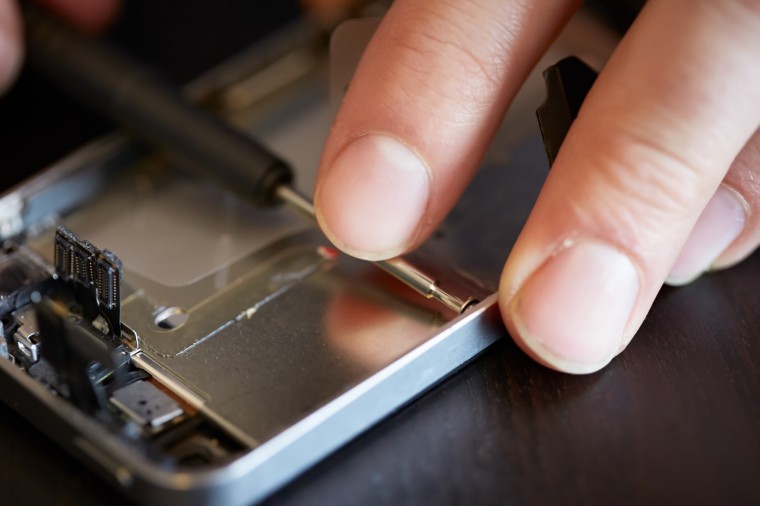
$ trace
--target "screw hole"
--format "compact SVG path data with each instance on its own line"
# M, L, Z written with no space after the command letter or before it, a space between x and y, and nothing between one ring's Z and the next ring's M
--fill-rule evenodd
M172 307L165 309L156 315L154 322L155 326L162 330L169 331L174 330L185 324L189 317L189 316L182 308L176 307Z

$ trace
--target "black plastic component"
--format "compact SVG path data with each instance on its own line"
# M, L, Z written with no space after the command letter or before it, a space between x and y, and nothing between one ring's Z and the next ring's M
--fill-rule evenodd
M8 315L14 311L27 305L32 302L32 297L36 294L41 295L48 294L54 287L54 280L49 277L36 282L31 282L27 285L22 286L15 291L8 294L0 294L0 317ZM0 276L2 276L3 272L0 272Z
M111 387L123 384L121 373L126 362L118 347L102 338L102 334L84 320L75 318L60 304L45 297L35 308L44 358L50 366L50 370L31 370L32 374L41 377L63 395L67 394L72 402L85 412L94 415L106 416L108 412L108 393L105 379L109 378Z
M561 145L578 113L585 98L597 78L597 72L577 57L572 56L563 59L543 71L547 92L546 100L537 110L537 116L550 166L554 163Z
M63 397L68 399L71 398L71 392L68 384L63 382L56 371L47 360L41 358L37 362L29 366L27 370L30 376L31 376L48 388L53 390Z
M28 58L36 68L80 100L127 128L136 136L164 150L184 166L199 171L260 206L277 204L276 188L292 181L292 172L289 166L251 138L210 113L195 106L149 71L103 43L87 38L28 2L23 2Z

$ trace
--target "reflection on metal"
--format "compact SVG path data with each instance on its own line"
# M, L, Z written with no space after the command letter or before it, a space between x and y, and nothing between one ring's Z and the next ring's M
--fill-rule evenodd
M22 198L17 194L10 194L0 199L0 240L4 240L14 236L23 230L23 217L24 203Z

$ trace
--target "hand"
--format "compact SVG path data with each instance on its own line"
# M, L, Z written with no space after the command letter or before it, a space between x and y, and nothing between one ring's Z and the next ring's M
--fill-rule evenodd
M13 80L21 64L22 58L22 28L17 7L15 0L0 0L0 93L6 89ZM42 4L84 30L91 32L96 32L108 24L114 17L118 9L119 0L39 0L38 3Z
M752 253L760 241L760 3L755 1L725 1L651 0L620 44L591 91L562 148L531 215L509 257L500 282L500 309L509 331L523 350L545 365L568 373L588 373L602 368L628 344L642 322L663 282L682 285L709 269L728 267ZM323 230L340 249L367 260L394 257L417 247L437 227L467 185L508 104L529 70L580 2L572 0L437 0L397 0L379 27L353 79L324 150L315 195L318 218Z

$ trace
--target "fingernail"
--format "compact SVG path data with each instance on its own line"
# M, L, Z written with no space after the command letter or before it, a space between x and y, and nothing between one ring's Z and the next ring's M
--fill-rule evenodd
M612 360L619 350L623 341L623 332L632 310L639 290L639 280L637 270L627 256L614 248L598 242L581 241L572 243L553 256L528 279L510 305L511 319L526 350L549 366L568 373L583 374L599 370Z
M340 154L321 182L315 197L317 205L319 222L327 236L340 248L350 254L364 259L375 260L394 257L406 251L415 240L421 219L428 204L430 192L430 182L428 170L419 157L403 143L391 137L380 135L368 135L352 141Z
M707 205L698 219L673 266L666 282L672 285L683 285L693 280L709 269L718 258L726 249L741 233L744 228L747 217L745 205L736 192L726 187L721 185Z

